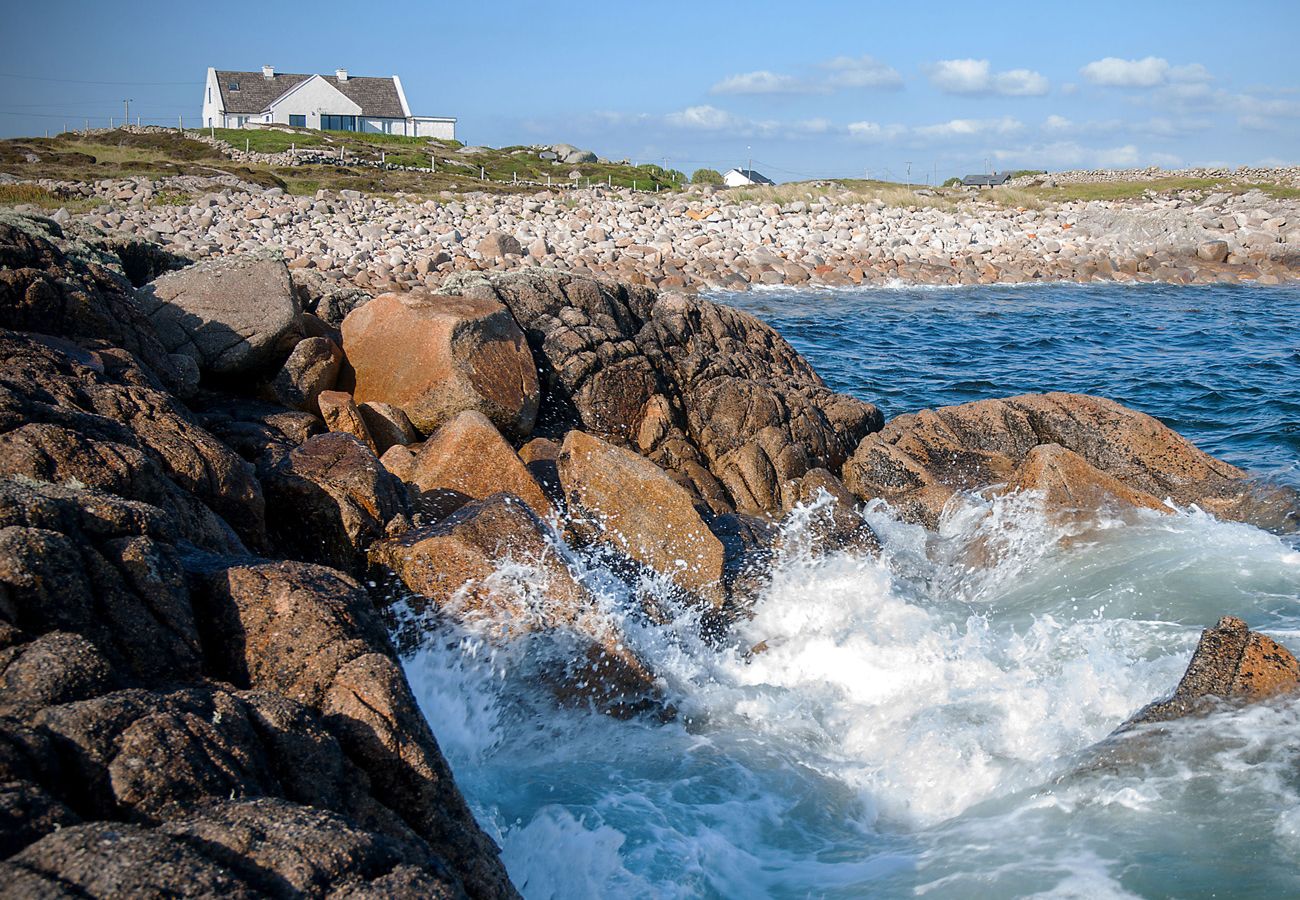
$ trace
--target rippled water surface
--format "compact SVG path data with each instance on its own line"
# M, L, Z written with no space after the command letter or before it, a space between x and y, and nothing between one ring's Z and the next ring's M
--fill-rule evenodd
M1296 542L1189 510L1171 516L1147 512L1064 525L1047 520L1033 495L970 496L953 505L935 533L901 523L879 504L863 511L886 545L882 557L813 557L799 550L810 508L787 522L790 549L732 645L700 643L687 613L665 626L641 621L636 600L594 562L572 559L635 650L662 676L680 717L669 725L614 721L586 711L557 709L536 675L549 638L495 648L472 628L434 640L407 660L407 673L477 815L501 845L511 875L527 897L1177 897L1300 896L1300 706L1282 701L1177 724L1165 734L1135 732L1100 757L1092 748L1136 709L1173 688L1204 625L1234 613L1300 651L1300 551ZM928 406L1049 388L1100 393L1159 416L1207 449L1249 469L1295 481L1300 440L1300 289L1126 286L760 292L722 298L775 324L836 388L878 402L889 415ZM498 589L547 603L527 561L505 560Z

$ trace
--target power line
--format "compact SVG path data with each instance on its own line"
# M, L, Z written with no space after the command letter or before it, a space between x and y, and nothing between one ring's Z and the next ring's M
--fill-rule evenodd
M189 81L177 82L137 82L115 81L98 81L63 79L12 73L6 73L0 72L0 77L58 83L92 85L121 86L201 86L205 82L193 82Z

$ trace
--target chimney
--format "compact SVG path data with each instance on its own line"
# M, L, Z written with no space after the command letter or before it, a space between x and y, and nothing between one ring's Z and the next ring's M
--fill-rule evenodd
M348 74L347 69L343 68L338 68L336 71L336 76L338 81L342 82L346 82L348 79Z
M270 80L274 78L275 74L273 66L267 65L262 66L262 74L265 79Z

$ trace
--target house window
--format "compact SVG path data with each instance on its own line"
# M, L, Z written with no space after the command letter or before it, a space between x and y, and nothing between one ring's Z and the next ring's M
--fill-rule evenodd
M349 116L331 115L321 114L321 127L323 130L346 131L357 131L357 121L355 116Z
M233 81L228 83L228 90L233 91L240 91L240 86L238 81Z
M212 98L211 97L211 89L209 86L207 89L207 100L210 104Z
M301 115L291 115L289 117L289 125L292 127L306 127L306 118L305 114Z

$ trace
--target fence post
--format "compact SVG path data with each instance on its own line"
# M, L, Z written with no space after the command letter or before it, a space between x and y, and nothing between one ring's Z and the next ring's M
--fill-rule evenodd
M480 180L486 180L485 171L485 167L481 166L480 169Z
M632 189L634 193L637 189L637 183L635 179L632 182Z

